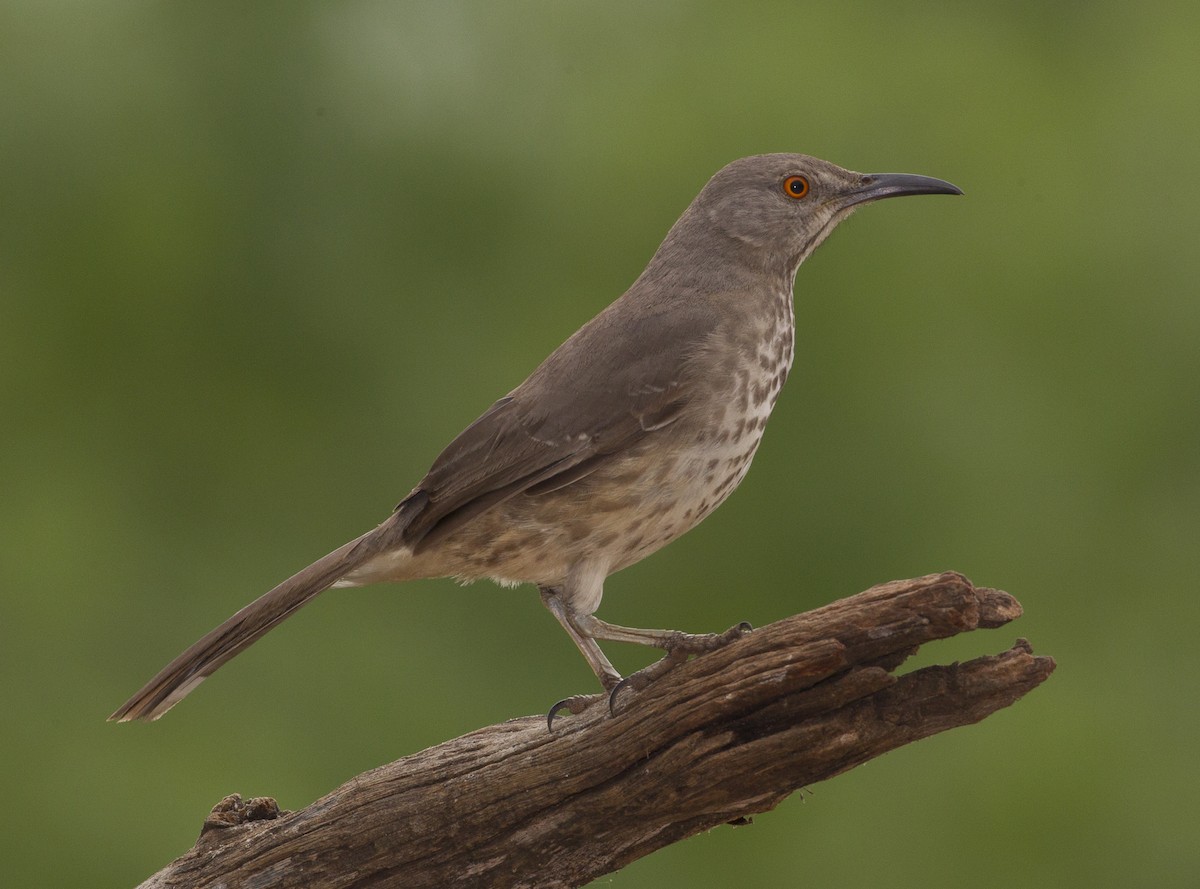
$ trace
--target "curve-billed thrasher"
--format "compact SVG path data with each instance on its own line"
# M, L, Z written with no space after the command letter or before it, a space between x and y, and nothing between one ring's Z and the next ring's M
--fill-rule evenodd
M705 650L739 634L697 635L614 626L595 617L606 577L658 550L703 520L744 478L792 362L794 335L792 289L798 266L857 206L883 197L962 192L939 179L903 174L863 175L802 154L774 154L738 159L715 174L669 232L648 266L627 292L563 343L523 383L493 404L442 452L424 478L383 523L282 582L187 649L109 718L121 721L159 718L210 674L324 589L449 575L462 580L489 578L503 585L533 583L607 690L614 690L622 680L595 640L637 642L677 653Z

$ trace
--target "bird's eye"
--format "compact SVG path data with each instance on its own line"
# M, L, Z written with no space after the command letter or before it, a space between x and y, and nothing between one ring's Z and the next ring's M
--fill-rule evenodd
M795 199L800 199L806 197L809 192L810 186L807 177L800 175L794 175L786 178L783 183L783 190L786 195Z

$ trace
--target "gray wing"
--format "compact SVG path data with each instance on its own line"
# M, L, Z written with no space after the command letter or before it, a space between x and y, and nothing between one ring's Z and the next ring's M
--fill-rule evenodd
M691 359L704 344L715 325L715 317L701 305L668 305L656 310L634 304L626 297L610 306L552 353L523 384L495 403L446 447L416 489L396 509L405 516L403 539L413 547L427 546L483 511L520 493L535 494L557 489L585 477L630 444L674 422L685 409L694 391Z

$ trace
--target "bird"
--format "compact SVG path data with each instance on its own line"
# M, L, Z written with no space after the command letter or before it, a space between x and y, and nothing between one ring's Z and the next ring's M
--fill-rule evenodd
M666 650L666 665L737 639L749 626L740 624L719 635L622 627L597 618L606 577L643 559L693 528L721 504L745 477L793 361L795 330L793 290L798 268L844 219L864 204L896 196L963 193L945 180L913 174L862 174L804 154L774 153L736 159L714 174L670 229L644 270L627 290L555 349L522 383L494 402L438 455L427 473L384 521L275 586L186 649L109 717L111 721L156 720L229 660L326 589L441 577L467 582L485 577L505 586L532 584L611 697L627 683L601 650L598 642L640 643ZM591 696L577 695L556 704L548 719L564 708L578 713Z

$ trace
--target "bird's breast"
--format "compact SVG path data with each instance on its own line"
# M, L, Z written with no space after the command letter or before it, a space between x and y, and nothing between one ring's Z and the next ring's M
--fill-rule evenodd
M613 571L638 561L693 528L727 498L747 474L780 391L792 366L794 335L790 293L774 302L774 310L756 323L725 331L708 344L697 372L696 389L687 415L678 423L648 438L639 450L645 449L653 458L630 461L647 467L634 486L640 493L624 524L635 529L620 536L623 546L614 553Z

